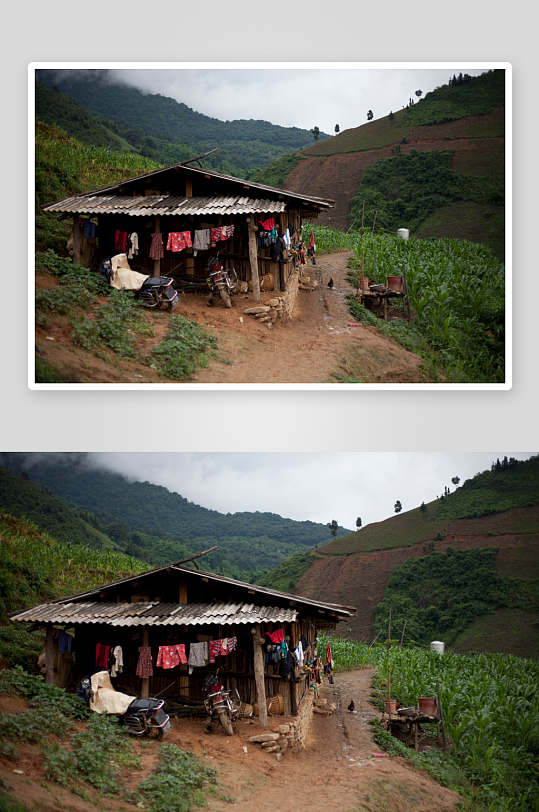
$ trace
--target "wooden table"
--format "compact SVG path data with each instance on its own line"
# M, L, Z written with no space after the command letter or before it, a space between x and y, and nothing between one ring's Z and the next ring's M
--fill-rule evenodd
M384 319L387 323L387 309L388 299L393 298L403 299L405 297L405 293L392 290L393 289L385 287L379 290L361 289L357 290L357 295L360 302L367 307L367 303L372 306L373 304L383 308L384 314Z
M418 712L412 716L406 715L400 715L397 713L391 713L391 721L387 713L382 714L382 722L385 722L386 729L390 732L394 726L402 729L407 726L406 743L408 746L408 739L413 732L414 740L414 746L417 753L418 749L418 737L419 725L422 723L435 723L437 726L437 739L439 738L440 732L440 719L436 716L431 716Z

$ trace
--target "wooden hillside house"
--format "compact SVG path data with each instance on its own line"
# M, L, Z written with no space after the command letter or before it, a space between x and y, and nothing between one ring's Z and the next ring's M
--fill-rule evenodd
M316 219L319 213L333 206L333 201L281 190L204 169L184 162L45 206L44 211L59 213L61 219L73 218L73 262L89 267L114 254L126 252L132 269L154 276L171 276L175 278L204 278L207 258L218 252L225 268L234 268L240 281L250 284L254 300L260 300L260 278L272 273L275 291L285 291L289 277L299 268L302 221ZM272 257L268 234L284 236L288 229L291 244L277 262ZM126 245L136 242L136 251L123 250ZM207 246L207 233L219 240ZM87 251L89 240L97 251ZM131 234L136 234L136 240L131 241ZM161 235L156 244L154 235ZM171 239L171 235L185 235ZM267 225L263 232L260 224Z
M183 695L202 700L204 678L218 669L227 689L237 689L242 702L260 707L260 725L267 724L266 697L281 695L285 715L297 715L312 678L307 669L296 666L286 675L276 657L268 657L268 635L281 636L290 651L295 650L301 639L314 647L318 631L335 629L338 622L350 618L356 608L317 601L242 582L182 565L178 563L161 567L66 598L56 600L10 615L13 622L31 624L31 628L45 630L45 659L46 681L54 683L54 650L58 651L58 636L67 634L75 661L73 677L77 682L84 676L100 670L99 659L106 646L111 651L122 647L123 671L110 679L117 690L125 689L142 697L155 696L180 702ZM161 647L185 646L185 660L174 666L157 666ZM151 652L152 675L137 675L141 648ZM214 659L194 665L191 657L205 641ZM217 648L211 642L228 640L223 653L220 642Z

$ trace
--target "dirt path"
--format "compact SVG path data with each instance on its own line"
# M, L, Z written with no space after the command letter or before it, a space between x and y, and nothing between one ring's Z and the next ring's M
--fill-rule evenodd
M208 736L203 733L204 720L173 719L173 726L165 741L195 753L214 767L218 775L218 796L210 796L207 808L213 812L225 812L230 808L242 812L310 812L314 809L329 809L334 812L447 812L461 799L453 792L439 785L426 775L412 771L401 758L372 758L371 754L380 750L374 742L369 719L379 715L370 702L370 686L373 668L335 675L335 685L329 686L325 680L318 694L339 706L329 717L315 714L305 748L295 752L288 750L282 762L248 742L248 738L260 731L257 720L238 722L235 736L229 737L220 729L216 729ZM39 808L49 812L95 812L96 807L65 789L45 781L38 745L22 747L20 756L10 760L0 757L0 780L9 788L9 795L33 810ZM141 743L136 739L143 762L143 770L126 776L130 788L135 788L157 763L159 743L155 741ZM132 812L134 807L110 798L106 803L107 812ZM283 717L270 717L269 731L287 720ZM19 706L0 707L4 713L22 710L26 703L20 701ZM350 713L347 709L351 698L355 704L355 713ZM13 773L17 768L22 774Z
M277 320L272 330L242 312L253 305L252 295L235 297L233 308L227 309L219 303L211 309L206 306L206 294L183 294L175 312L195 321L213 332L218 337L221 361L212 360L209 367L198 371L191 382L202 384L300 384L333 383L347 379L369 383L423 382L427 380L419 368L422 360L368 326L347 326L352 320L345 297L352 290L346 279L349 251L320 256L316 266L305 265L304 274L319 281L319 287L312 292L300 290L291 320ZM167 382L147 366L119 359L112 365L104 360L71 345L69 316L52 318L50 325L36 330L37 348L44 360L60 369L69 369L72 376L82 383L144 383ZM149 314L155 333L154 338L139 339L139 350L146 354L166 334L169 315L160 312ZM51 286L51 277L37 277L36 284L40 287ZM261 304L274 297L272 292L262 291ZM327 287L331 278L334 287Z

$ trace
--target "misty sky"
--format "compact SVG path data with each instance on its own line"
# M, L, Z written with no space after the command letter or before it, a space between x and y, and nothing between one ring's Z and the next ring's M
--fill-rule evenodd
M399 499L404 512L436 498L447 485L453 492L452 477L459 476L462 483L477 473L490 468L492 462L504 456L528 459L532 453L494 451L461 453L326 452L286 453L244 452L234 453L115 452L89 453L89 463L125 475L133 480L145 481L164 486L199 505L225 513L249 511L272 512L287 518L327 523L335 519L344 527L355 531L357 517L361 517L363 525L394 516L394 504Z
M291 67L283 68L281 63L233 63L233 68L226 67L227 63L221 63L223 67L172 68L141 66L109 69L111 78L135 87L146 93L160 94L184 103L198 112L224 121L238 119L260 119L284 126L311 129L316 125L323 132L334 135L336 123L343 130L367 123L367 111L372 110L375 120L405 107L411 97L417 102L415 91L419 89L425 94L439 86L446 84L450 77L461 72L476 76L489 69L475 63L441 63L434 68L398 66L394 63L380 69L379 63L369 63L367 67L357 67L362 63L311 63L300 63L302 68Z

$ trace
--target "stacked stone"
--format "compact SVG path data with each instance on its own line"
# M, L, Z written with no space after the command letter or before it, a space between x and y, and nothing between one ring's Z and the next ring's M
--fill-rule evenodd
M282 318L286 311L285 305L283 297L277 297L269 300L268 304L245 309L243 314L253 316L257 321L267 324L269 329L272 329L275 322L278 318Z

